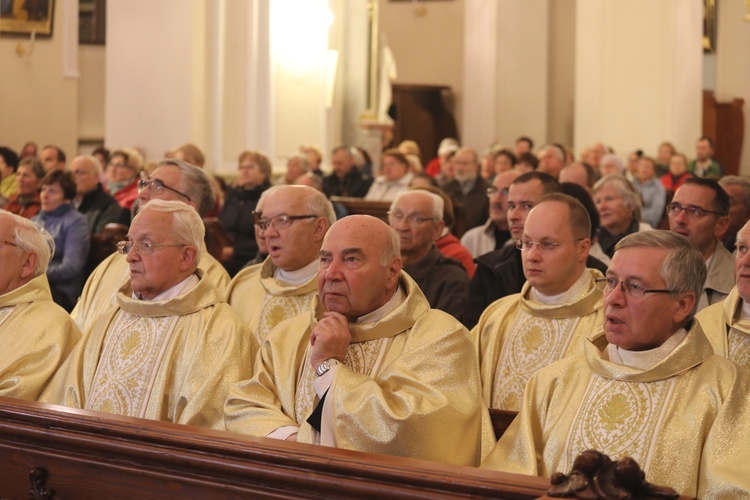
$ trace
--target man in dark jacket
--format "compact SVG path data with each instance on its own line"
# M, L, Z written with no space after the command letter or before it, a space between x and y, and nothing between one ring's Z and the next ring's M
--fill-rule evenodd
M431 307L445 311L460 320L466 305L469 281L467 272L458 261L443 256L434 243L441 235L444 227L443 214L443 198L433 193L422 190L415 190L399 194L390 206L389 217L390 226L399 234L401 256L404 270L414 279L426 297Z
M354 164L354 159L350 151L345 146L339 146L333 150L332 155L333 173L323 178L323 191L327 197L335 196L350 197L364 197L367 193L373 180L364 176Z
M76 186L76 195L74 203L78 211L86 216L89 234L93 235L99 235L107 224L120 221L124 210L115 199L104 190L100 181L102 168L97 158L90 156L78 156L70 164L70 170L73 174Z

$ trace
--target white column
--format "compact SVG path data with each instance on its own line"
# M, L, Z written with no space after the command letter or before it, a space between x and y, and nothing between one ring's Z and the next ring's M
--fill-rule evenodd
M576 11L576 40L575 149L577 153L584 147L600 141L612 146L622 156L637 148L644 148L646 154L655 155L658 144L665 140L672 141L679 150L690 152L701 130L701 64L702 3L697 1L667 0L656 2L649 0L578 0Z

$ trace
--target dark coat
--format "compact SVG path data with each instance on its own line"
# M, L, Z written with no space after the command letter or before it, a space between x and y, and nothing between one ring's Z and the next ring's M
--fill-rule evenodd
M442 188L455 204L461 206L456 216L456 226L460 228L462 232L485 223L489 216L489 199L487 195L487 189L489 185L481 176L477 176L475 184L469 192L464 195L459 182L455 179L446 183Z
M366 195L373 181L373 178L367 178L361 173L357 167L353 167L342 180L333 173L323 178L323 191L327 197L335 196L348 197L356 197L361 198Z
M99 234L108 223L116 223L120 221L124 210L112 196L105 192L100 182L96 188L82 197L81 202L77 209L86 216L88 229L91 235Z
M252 213L255 209L262 193L271 186L268 182L251 189L246 189L239 187L229 189L219 217L227 233L233 240L234 253L231 259L223 263L230 276L234 276L243 266L256 257L258 250L255 233Z
M416 282L426 297L431 307L446 312L460 321L466 305L469 286L469 278L463 266L456 260L446 257L433 245L427 255L419 261L402 267Z

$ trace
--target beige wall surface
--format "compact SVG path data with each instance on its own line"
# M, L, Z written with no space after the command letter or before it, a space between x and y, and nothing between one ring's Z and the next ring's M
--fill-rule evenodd
M77 148L78 98L78 81L73 78L65 78L63 67L63 4L59 1L55 3L53 37L48 39L37 38L30 53L30 38L0 38L0 143L19 151L24 143L31 140L37 142L40 147L51 143L62 148L70 158L74 157ZM20 44L26 52L22 58L16 51Z
M744 99L745 130L742 155L740 166L740 174L750 176L750 50L750 21L744 21L746 11L743 7L743 3L738 1L721 2L718 12L717 43L716 48L716 98L721 101L728 101L738 97Z
M79 60L80 76L78 88L78 138L84 140L103 140L105 136L104 118L105 94L105 45L79 45Z
M450 86L456 102L452 109L461 133L463 86L464 20L464 0L459 0L440 2L394 2L387 0L379 0L380 29L392 51L397 65L397 74L396 83L406 83Z

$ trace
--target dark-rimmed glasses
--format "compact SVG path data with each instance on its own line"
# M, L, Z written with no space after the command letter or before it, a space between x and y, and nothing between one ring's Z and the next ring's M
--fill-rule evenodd
M605 295L607 295L613 291L619 284L621 292L626 295L636 298L640 298L649 293L663 293L670 294L679 293L675 290L661 289L645 289L643 286L631 281L623 281L610 277L604 277L602 278L596 278L595 281L597 287Z
M698 219L703 218L707 213L723 216L727 214L716 211L708 210L697 206L691 205L684 206L678 203L674 202L666 206L667 213L676 217L684 210L688 218L693 219Z
M265 231L273 224L276 229L285 229L291 226L291 225L295 220L299 220L313 218L317 218L320 216L309 214L311 215L289 215L285 214L274 216L269 218L263 217L261 212L254 211L252 215L255 226L256 224L263 231Z
M178 247L188 246L185 244L156 244L147 240L142 240L140 241L121 241L116 244L117 249L120 254L127 255L133 248L138 255L152 255L157 249L165 247Z
M186 194L167 185L162 181L158 179L140 179L138 182L138 191L140 192L147 188L156 195L160 195L166 189L171 191L185 198L189 201L192 201L190 197Z

